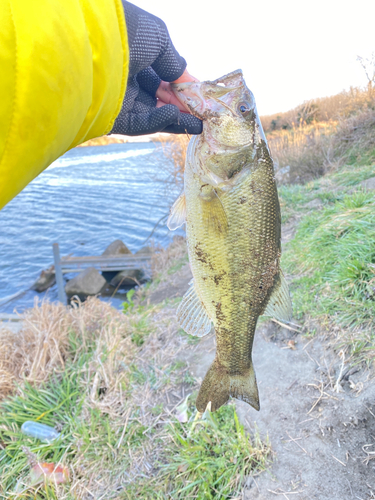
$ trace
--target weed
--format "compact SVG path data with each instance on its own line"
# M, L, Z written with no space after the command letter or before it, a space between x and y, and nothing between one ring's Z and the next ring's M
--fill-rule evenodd
M257 435L251 440L250 436L246 434L243 427L239 422L234 405L224 406L214 413L206 412L203 419L197 425L196 421L187 425L176 423L170 427L174 443L168 452L170 456L169 462L162 467L170 482L170 488L169 495L174 499L194 498L220 499L231 498L237 494L245 477L261 470L266 466L270 451L268 443L261 443ZM194 408L191 402L190 409Z
M201 340L199 337L195 336L193 336L187 333L182 329L180 328L178 331L178 333L181 337L186 339L188 344L190 345L194 345L198 344Z
M360 328L374 333L375 303L374 297L375 277L375 206L373 194L360 190L346 196L320 211L304 217L299 226L294 240L288 244L282 260L288 272L294 275L292 288L295 311L298 318L305 314L314 314L321 317L328 316L336 323L352 328Z
M125 313L133 309L135 305L134 301L132 299L135 293L135 289L130 289L126 294L126 299L127 301L122 304L123 310L124 314Z

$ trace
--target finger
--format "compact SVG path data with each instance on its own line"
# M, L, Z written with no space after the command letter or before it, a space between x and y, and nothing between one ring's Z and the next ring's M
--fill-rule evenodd
M182 134L186 133L190 135L198 135L202 133L203 128L203 124L201 120L194 116L186 113L180 113L178 122L177 122L166 127L162 132L166 132L176 134Z
M168 104L170 103L168 103L163 101L159 99L158 98L156 105L157 108L159 108ZM180 107L179 106L179 110L182 114L183 113L191 114L190 110L185 109L187 108L180 109Z
M168 104L172 104L178 107L180 111L185 112L190 112L176 97L173 92L169 83L162 81L156 93L156 97L161 103L156 105L159 107L165 104L160 104L163 103Z
M173 81L173 83L193 82L199 82L199 80L193 76L185 69L183 73L178 79Z
M120 114L116 120L115 125L111 132L112 133L122 134L131 136L135 136L154 133L163 131L167 127L178 122L180 116L182 116L176 106L166 104L160 108L149 108L148 112L136 113L135 112Z

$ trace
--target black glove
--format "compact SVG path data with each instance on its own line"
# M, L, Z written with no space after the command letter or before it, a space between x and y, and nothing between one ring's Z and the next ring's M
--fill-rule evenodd
M169 82L179 79L186 67L186 62L178 53L171 42L165 22L128 2L123 0L127 28L130 53L129 73L126 93L122 108L116 120L111 133L122 134L134 136L160 132L198 134L202 133L202 121L187 113L180 112L177 106L168 104L156 109L157 100L155 94L162 80Z

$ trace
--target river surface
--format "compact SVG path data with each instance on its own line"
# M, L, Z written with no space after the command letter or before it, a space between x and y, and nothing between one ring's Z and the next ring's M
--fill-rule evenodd
M71 254L78 256L100 255L113 240L120 239L134 252L148 244L147 239L160 219L167 214L180 189L172 181L169 162L153 143L129 143L73 149L55 162L31 183L0 212L0 313L20 312L33 305L35 297L57 300L57 290L56 285L45 293L39 294L29 289L41 272L53 263L52 243L59 242L61 256ZM158 226L152 237L155 244L167 246L174 235L166 228L165 224ZM15 299L8 300L22 292Z

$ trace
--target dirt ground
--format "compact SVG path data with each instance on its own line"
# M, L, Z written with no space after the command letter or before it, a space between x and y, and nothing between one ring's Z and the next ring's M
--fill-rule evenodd
M257 412L245 403L237 402L237 411L242 422L248 430L253 431L256 427L263 438L269 437L274 456L273 462L267 471L254 478L248 478L242 494L243 500L269 500L279 498L294 500L324 500L375 499L375 388L374 373L361 366L351 366L328 346L327 342L322 338L307 339L302 335L279 326L271 321L258 327L253 348L253 360L259 386L261 409ZM195 347L183 353L183 358L188 361L192 374L199 379L203 378L215 355L215 338L211 336L201 340ZM151 295L151 301L157 302L169 297L182 296L187 290L191 275L187 264Z

